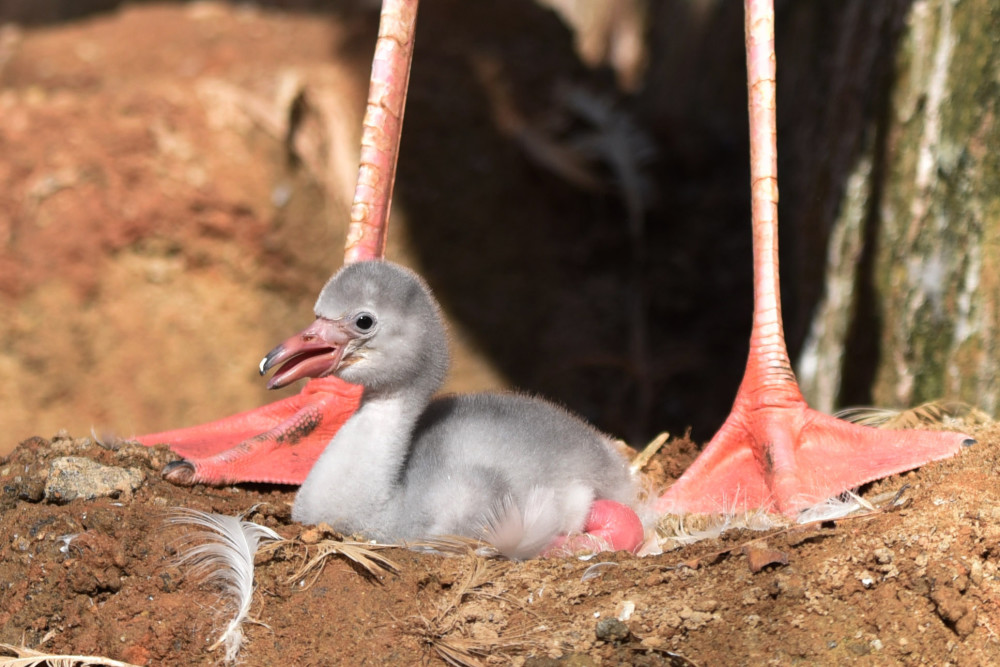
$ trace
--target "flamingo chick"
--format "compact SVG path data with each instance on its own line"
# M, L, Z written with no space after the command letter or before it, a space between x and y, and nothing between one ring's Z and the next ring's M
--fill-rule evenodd
M317 321L274 349L260 363L262 373L281 364L267 386L280 387L304 377L335 376L364 388L359 408L330 440L295 497L292 518L307 524L326 523L341 531L385 542L408 541L452 535L486 540L510 558L529 558L565 544L565 536L585 531L612 548L633 550L642 540L642 526L628 504L635 502L636 490L625 460L616 451L610 439L567 411L543 400L518 394L477 394L431 398L443 382L449 362L447 335L438 306L425 282L409 270L380 260L345 265L324 287L315 306Z

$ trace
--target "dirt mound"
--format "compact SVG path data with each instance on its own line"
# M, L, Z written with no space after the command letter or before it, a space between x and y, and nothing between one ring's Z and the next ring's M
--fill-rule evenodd
M170 508L183 507L246 517L296 541L257 558L255 595L241 659L251 665L298 664L404 664L454 659L470 664L685 664L673 653L699 664L991 664L1000 656L997 557L1000 552L1000 426L975 431L980 443L951 460L871 485L865 498L903 490L901 504L866 516L764 533L736 531L656 556L601 554L590 560L488 561L469 554L450 557L393 549L378 552L396 568L374 575L344 556L329 557L321 572L295 576L308 557L316 555L317 531L294 525L289 518L293 492L285 487L178 488L161 480L158 470L175 457L168 451L125 444L102 446L85 439L28 440L0 463L0 641L56 653L100 655L137 664L193 665L217 662L223 649L209 650L232 615L212 585L198 583L178 561L177 546L191 529L165 522ZM75 486L77 499L67 502L66 459L85 459L112 479L142 480L137 484L106 484L95 499ZM693 442L672 441L649 469L674 472L686 465L694 451Z

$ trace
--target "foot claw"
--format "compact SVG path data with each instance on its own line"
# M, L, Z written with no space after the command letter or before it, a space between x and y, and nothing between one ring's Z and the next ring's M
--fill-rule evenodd
M167 464L163 469L161 474L163 478L172 483L182 486L192 486L197 483L195 466L190 462L186 460L178 460Z

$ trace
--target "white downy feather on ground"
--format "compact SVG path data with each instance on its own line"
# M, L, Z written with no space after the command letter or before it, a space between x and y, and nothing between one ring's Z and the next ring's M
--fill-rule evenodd
M261 541L283 539L269 528L240 518L177 507L167 520L172 524L202 527L185 535L179 548L180 564L191 567L190 574L205 581L219 582L223 590L222 597L233 605L235 614L220 637L209 649L225 645L224 660L229 663L235 661L243 642L242 622L247 619L253 595L254 556Z

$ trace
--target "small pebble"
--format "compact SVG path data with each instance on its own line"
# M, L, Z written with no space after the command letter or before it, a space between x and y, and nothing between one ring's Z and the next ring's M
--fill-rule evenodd
M873 555L877 563L882 564L890 564L893 560L893 553L890 549L883 547L873 550Z
M598 640L609 642L621 642L627 640L630 635L630 631L627 625L616 618L606 618L599 621L596 625L596 636Z
M711 599L698 599L693 602L691 606L694 611L710 613L714 612L718 609L719 605L718 601Z

